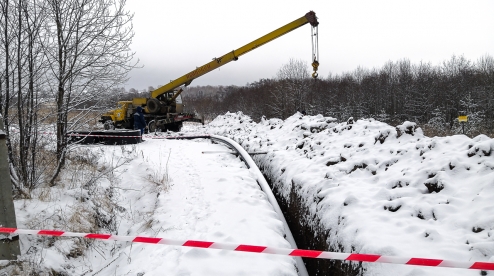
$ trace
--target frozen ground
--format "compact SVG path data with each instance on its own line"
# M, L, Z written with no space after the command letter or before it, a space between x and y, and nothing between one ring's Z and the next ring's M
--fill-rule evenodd
M134 235L262 245L285 248L291 247L284 237L283 226L247 168L236 156L224 153L202 154L203 151L229 151L224 146L212 143L208 140L179 141L147 139L144 143L134 146L94 146L89 149L99 164L99 170L94 177L85 180L79 185L68 184L57 189L43 190L50 195L40 196L41 200L16 200L16 207L18 228L31 229L58 229L77 232L91 232L94 224L104 227L103 231L121 235ZM168 246L118 242L89 241L66 238L50 238L30 236L21 236L21 247L25 264L38 269L42 273L47 267L63 275L297 275L293 257ZM115 167L115 171L109 175L101 176L106 170ZM5 269L5 273L14 273Z
M266 173L286 199L292 190L304 199L310 218L317 218L320 225L312 225L313 229L324 229L330 232L331 237L328 242L331 248L341 248L344 253L354 252L395 256L447 259L459 261L494 261L494 140L482 135L471 139L463 135L447 137L425 137L420 129L408 122L396 127L370 119L339 123L334 119L321 116L304 116L296 114L284 121L276 119L263 120L258 124L240 113L228 113L218 117L201 131L226 136L235 140L250 152L269 151L267 155L257 155L256 160L267 169ZM481 271L473 270L418 267L398 265L364 263L365 275L480 275Z
M295 115L284 121L276 119L266 120L256 123L240 113L227 113L205 126L189 125L183 128L184 134L215 134L227 136L242 144L247 151L268 151L263 155L255 155L256 162L264 166L267 173L284 198L294 191L304 199L314 229L323 229L331 233L330 246L348 252L470 261L494 261L494 140L482 135L472 139L460 136L426 138L412 122L395 127L371 119L339 123L328 117ZM66 184L53 188L39 188L34 200L17 200L16 207L19 228L38 229L60 229L70 231L92 232L95 224L103 232L125 235L139 235L253 244L277 247L290 247L283 237L282 226L249 172L237 158L226 153L202 154L203 151L227 151L225 147L203 140L154 140L148 137L145 142L136 146L97 146L86 149L93 158L80 159L82 169L65 174ZM21 242L25 267L51 268L66 275L295 275L294 260L289 257L152 245L23 236ZM473 270L362 263L365 275L493 275L489 272ZM84 164L98 162L98 169L83 177Z

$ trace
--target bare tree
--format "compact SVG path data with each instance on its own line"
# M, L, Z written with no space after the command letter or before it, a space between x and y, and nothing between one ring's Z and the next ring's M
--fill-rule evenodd
M52 185L63 167L66 153L69 148L67 142L67 131L82 125L91 111L107 93L113 93L118 84L122 84L126 79L127 72L135 65L132 63L133 55L129 48L133 35L131 20L133 15L125 10L125 0L8 0L0 2L0 32L0 52L2 57L0 73L0 108L3 114L8 138L7 142L12 171L13 182L17 190L22 192L22 188L33 189L47 171L35 165L39 154L38 128L45 117L40 118L38 112L43 101L55 100L56 106L51 116L56 118L57 146L57 167L54 173L48 177ZM11 127L16 127L20 132L15 135L10 135Z
M268 117L270 116L282 119L286 119L289 115L293 114L291 106L293 105L293 97L289 90L285 87L289 86L284 83L287 80L278 80L278 81L274 88L271 92L271 100L267 104L270 109Z
M37 160L40 154L38 149L39 139L39 125L41 121L39 116L40 104L38 95L44 84L47 65L46 57L44 54L43 47L47 42L43 26L46 22L47 16L45 3L34 0L23 0L19 2L19 27L23 21L22 28L25 52L19 60L23 65L23 69L26 80L23 85L18 85L18 122L20 134L19 137L19 156L18 175L21 181L29 191L33 190L40 182L41 176L45 174L45 170ZM19 32L19 39L21 36L21 32ZM21 79L20 73L18 79Z
M5 87L1 94L1 103L3 114L5 129L8 138L6 142L8 152L9 160L13 160L13 150L10 138L10 115L9 115L11 95L11 90L13 86L13 83L10 78L13 77L13 70L11 67L11 61L13 57L13 54L10 47L13 41L14 37L13 30L17 29L12 25L12 11L9 9L12 1L1 1L0 3L2 18L2 24L0 24L0 28L2 29L2 49L1 49L4 54L5 59L3 75L4 79Z
M306 105L307 95L309 91L309 86L307 82L310 79L309 68L306 62L301 60L290 59L288 63L282 66L278 72L277 77L282 80L285 80L285 87L293 99L293 106L291 112L302 111L308 107Z
M37 115L34 85L36 79L41 75L38 74L39 62L36 58L42 55L40 49L36 42L41 24L40 20L39 11L35 0L18 0L16 1L4 1L1 5L2 25L1 50L5 55L5 69L2 74L5 78L6 90L0 89L0 96L3 114L5 118L6 131L9 133L7 141L11 171L12 182L16 191L26 197L30 197L24 189L32 189L34 184L38 179L34 164L38 153L36 148L37 140ZM19 135L11 135L10 126L15 126L19 131Z
M307 63L303 61L299 60L290 59L290 61L279 69L277 76L278 82L272 93L272 101L268 104L272 110L273 115L285 119L290 115L297 111L304 111L307 107L307 97L309 90L308 80L310 76Z
M125 10L126 0L46 0L48 4L48 9L51 22L47 27L52 33L55 45L50 45L45 49L49 59L55 61L49 65L55 85L51 87L56 100L57 134L57 152L58 167L50 182L52 186L64 163L68 147L67 133L70 128L76 127L82 123L90 109L75 111L73 106L79 106L85 102L101 99L109 88L125 82L128 72L136 65L131 63L134 55L130 50L133 33L131 22L133 15ZM75 113L69 117L70 111Z

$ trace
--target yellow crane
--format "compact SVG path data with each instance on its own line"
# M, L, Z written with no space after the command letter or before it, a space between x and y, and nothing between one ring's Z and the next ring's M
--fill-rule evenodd
M179 131L183 121L201 121L192 114L186 114L182 113L183 107L180 95L183 90L182 86L186 87L195 79L232 61L236 61L241 56L275 39L308 23L311 25L312 55L313 78L317 78L318 74L317 72L319 64L318 41L318 21L315 13L312 10L303 16L259 38L245 45L222 56L215 58L211 61L151 92L149 98L135 98L131 101L120 101L117 108L102 115L100 122L105 125L105 129L118 128L124 128L133 129L133 115L137 106L141 106L144 110L145 117L150 133L157 129Z

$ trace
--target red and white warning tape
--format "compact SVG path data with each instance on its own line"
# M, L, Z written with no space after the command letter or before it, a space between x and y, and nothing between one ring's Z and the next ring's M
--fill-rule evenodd
M0 233L36 235L51 236L77 237L97 239L109 241L123 241L141 243L160 244L201 248L216 249L256 253L261 253L311 258L328 259L366 262L389 263L397 264L425 266L489 270L494 270L494 262L473 262L455 261L438 259L416 258L388 256L369 254L343 253L312 250L281 248L277 248L254 245L226 243L192 240L177 240L155 237L133 236L121 236L109 234L81 233L68 232L56 230L31 230L12 228L4 228L0 227Z

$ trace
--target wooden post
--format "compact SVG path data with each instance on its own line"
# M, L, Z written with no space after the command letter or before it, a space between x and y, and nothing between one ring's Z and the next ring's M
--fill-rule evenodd
M2 116L0 114L0 226L2 227L17 228L14 205L12 194L12 186L10 176L9 164L6 143L6 135L4 131L4 124ZM20 255L19 237L18 235L12 236L4 234L0 234L0 260L16 260L18 255Z
M466 113L464 111L460 111L460 116L458 116L458 120L462 126L462 133L465 134L465 123L469 122L468 121L468 116L464 114Z

